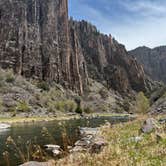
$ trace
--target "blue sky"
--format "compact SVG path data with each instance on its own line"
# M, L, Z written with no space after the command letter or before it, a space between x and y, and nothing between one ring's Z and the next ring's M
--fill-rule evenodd
M110 34L116 38L120 42L124 44L128 50L133 49L139 46L143 46L154 47L162 45L166 45L166 0L69 0L69 15L78 20L82 20L83 19L89 21L93 24L97 26L100 31L107 34Z

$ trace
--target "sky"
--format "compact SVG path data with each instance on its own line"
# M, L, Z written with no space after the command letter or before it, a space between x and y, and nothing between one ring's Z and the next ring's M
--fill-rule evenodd
M121 43L125 45L128 50L130 50L140 46L146 46L151 48L162 45L166 45L166 0L69 0L69 15L73 17L74 19L79 20L83 19L88 21L97 26L98 30L103 33L107 34L111 34L117 40Z

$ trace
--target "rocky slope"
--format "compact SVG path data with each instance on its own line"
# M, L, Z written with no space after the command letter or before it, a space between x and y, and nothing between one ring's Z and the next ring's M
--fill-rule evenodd
M23 77L18 75L14 75L10 69L8 71L0 69L0 117L22 116L25 117L42 116L40 117L47 116L51 116L69 114L74 114L77 107L75 100L79 95L70 90L64 88L58 84L54 83L50 87L49 84L39 82L34 80L28 81ZM84 96L80 97L81 101L81 109L86 113L101 112L123 112L128 111L123 109L123 100L120 95L117 94L113 91L109 91L101 84L95 81L90 79L88 89L89 89L88 93L84 94Z
M143 64L145 72L152 78L155 80L160 81L162 81L166 83L166 73L165 75L166 67L166 46L160 46L162 47L157 47L153 49L147 48L149 47L142 47L136 48L136 49L129 52L129 54L130 54L134 57L142 64Z
M4 1L0 0L0 66L3 68L13 68L14 72L27 78L32 78L40 80L44 80L50 83L53 81L62 85L67 88L71 89L80 94L83 94L88 84L88 78L92 78L105 84L108 88L112 88L119 91L121 93L128 92L132 90L141 91L145 91L146 87L146 78L142 67L138 64L136 60L127 56L127 52L124 46L120 44L110 36L100 34L94 26L84 21L79 22L70 20L68 22L68 4L67 0L28 0L24 1L14 0L6 0Z

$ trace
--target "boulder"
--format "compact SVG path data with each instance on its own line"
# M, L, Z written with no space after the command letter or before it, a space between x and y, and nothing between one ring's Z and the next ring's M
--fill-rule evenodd
M60 149L60 146L58 145L49 144L44 146L46 149L46 150L51 151L55 149Z
M81 128L80 131L82 138L75 143L75 147L71 150L69 151L72 152L82 152L86 151L92 153L97 153L102 152L100 151L104 148L103 147L107 145L106 141L101 137L97 135L99 134L97 134L99 130L98 128Z
M101 139L99 139L96 141L92 142L92 144L89 150L91 154L92 153L99 153L103 150L104 146L108 145L107 144L105 140L104 142L104 140L100 138Z
M58 145L49 144L44 146L46 149L46 150L51 151L54 157L57 157L62 154L62 150L60 146Z
M145 133L149 133L158 128L158 126L157 122L154 118L150 118L146 120L145 120L143 125L141 129L142 132Z
M57 149L53 149L55 150L52 150L53 156L56 157L62 154L62 151Z
M94 135L96 135L98 131L98 128L90 128L84 127L86 128L80 128L80 132L81 136Z
M25 163L19 166L55 166L55 161L53 160L51 160L47 162L40 162L32 161Z
M83 152L87 151L87 149L82 147L83 146L75 146L74 148L69 151L74 153L75 152Z

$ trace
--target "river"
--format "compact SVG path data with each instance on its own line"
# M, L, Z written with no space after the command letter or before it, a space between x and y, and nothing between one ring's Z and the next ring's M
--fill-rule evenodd
M77 119L73 119L60 121L40 122L29 123L13 124L10 128L6 130L0 131L0 166L6 166L6 164L2 154L3 154L3 152L7 150L9 153L10 162L10 166L16 166L20 164L21 164L21 162L17 156L16 158L14 151L10 149L6 146L6 141L9 136L10 136L14 139L12 140L18 141L18 137L22 139L21 144L25 149L26 142L30 140L33 141L42 147L46 144L51 144L55 143L61 146L63 146L62 135L62 130L66 129L65 130L70 141L70 145L73 145L75 141L79 139L78 129L79 125L81 127L98 127L103 124L107 121L113 124L123 122L130 120L131 119L127 116L124 117L120 116L107 116L105 117L85 118ZM43 127L47 129L52 138L48 137L43 137L42 134Z

